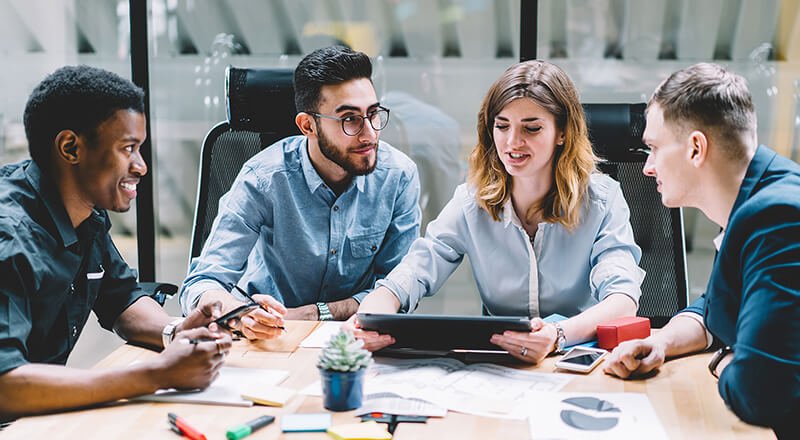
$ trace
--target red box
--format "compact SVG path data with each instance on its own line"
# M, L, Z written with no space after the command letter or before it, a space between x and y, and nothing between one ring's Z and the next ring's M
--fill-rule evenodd
M597 325L597 334L598 346L606 350L610 350L614 348L622 342L633 339L647 338L650 334L650 322L648 318L642 317L625 317L602 323Z

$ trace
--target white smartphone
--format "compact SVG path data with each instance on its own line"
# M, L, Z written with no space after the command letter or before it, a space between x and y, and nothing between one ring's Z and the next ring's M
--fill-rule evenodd
M555 364L556 367L562 369L584 373L589 373L599 364L607 353L607 351L602 349L578 346L571 349L560 359Z

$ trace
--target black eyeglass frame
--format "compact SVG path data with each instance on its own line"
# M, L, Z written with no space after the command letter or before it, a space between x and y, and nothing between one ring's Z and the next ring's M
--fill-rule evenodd
M332 116L309 111L304 112L316 117L337 120L341 122L342 131L349 136L357 136L364 130L365 121L369 121L370 126L376 131L382 131L388 124L390 114L390 110L382 106L378 106L366 115L355 114L357 115L350 115L343 117ZM350 134L345 128L345 124L348 120L352 120L356 118L362 119L357 132ZM386 112L386 118L381 127L376 127L371 118L380 113L381 112Z

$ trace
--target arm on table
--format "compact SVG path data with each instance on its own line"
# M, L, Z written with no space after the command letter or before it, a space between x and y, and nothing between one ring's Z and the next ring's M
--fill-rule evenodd
M565 346L572 345L590 340L595 336L597 324L618 317L636 315L636 305L630 297L624 294L611 294L604 300L581 313L564 321L558 323L563 329L566 340ZM534 318L531 322L531 332L523 332L507 331L502 334L496 334L492 336L491 342L506 350L513 356L525 362L532 363L539 363L556 348L557 332L556 326L551 323L545 323L541 318Z
M647 338L638 340L625 341L615 348L605 362L604 371L608 374L624 379L644 375L659 367L669 358L704 350L708 345L706 330L699 320L686 315L694 312L684 312L672 318L666 326ZM703 301L702 297L691 306L693 307Z
M82 407L152 393L161 388L177 388L182 389L205 388L216 378L231 344L230 336L213 333L206 327L181 332L176 336L176 340L154 359L121 368L98 370L84 370L49 364L24 364L0 375L0 418L14 418L28 415ZM196 345L181 343L178 339L213 339Z

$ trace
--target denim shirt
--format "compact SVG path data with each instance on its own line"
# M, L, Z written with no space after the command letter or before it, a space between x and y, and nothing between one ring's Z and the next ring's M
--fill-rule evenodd
M635 243L629 219L629 210L618 183L605 175L596 174L591 176L587 195L584 199L580 222L572 232L557 223L540 223L532 244L516 215L510 200L505 204L500 221L495 221L477 203L474 189L466 184L460 184L451 200L436 219L429 224L425 236L416 240L402 262L383 280L378 281L376 285L388 287L399 299L402 312L414 311L422 297L435 294L467 254L480 295L487 311L493 315L543 317L555 313L570 317L576 315L615 293L625 294L638 304L644 272L638 266L642 251Z
M368 175L354 177L346 190L338 196L325 184L312 165L307 150L307 139L303 136L294 136L279 141L251 158L243 167L228 193L220 199L219 211L200 256L191 261L189 274L182 287L180 299L184 314L194 308L203 292L236 282L251 294L259 293L272 295L290 308L317 302L329 302L352 297L359 301L375 283L397 265L419 233L421 212L418 204L420 188L416 166L407 156L384 142L379 143L376 169Z

